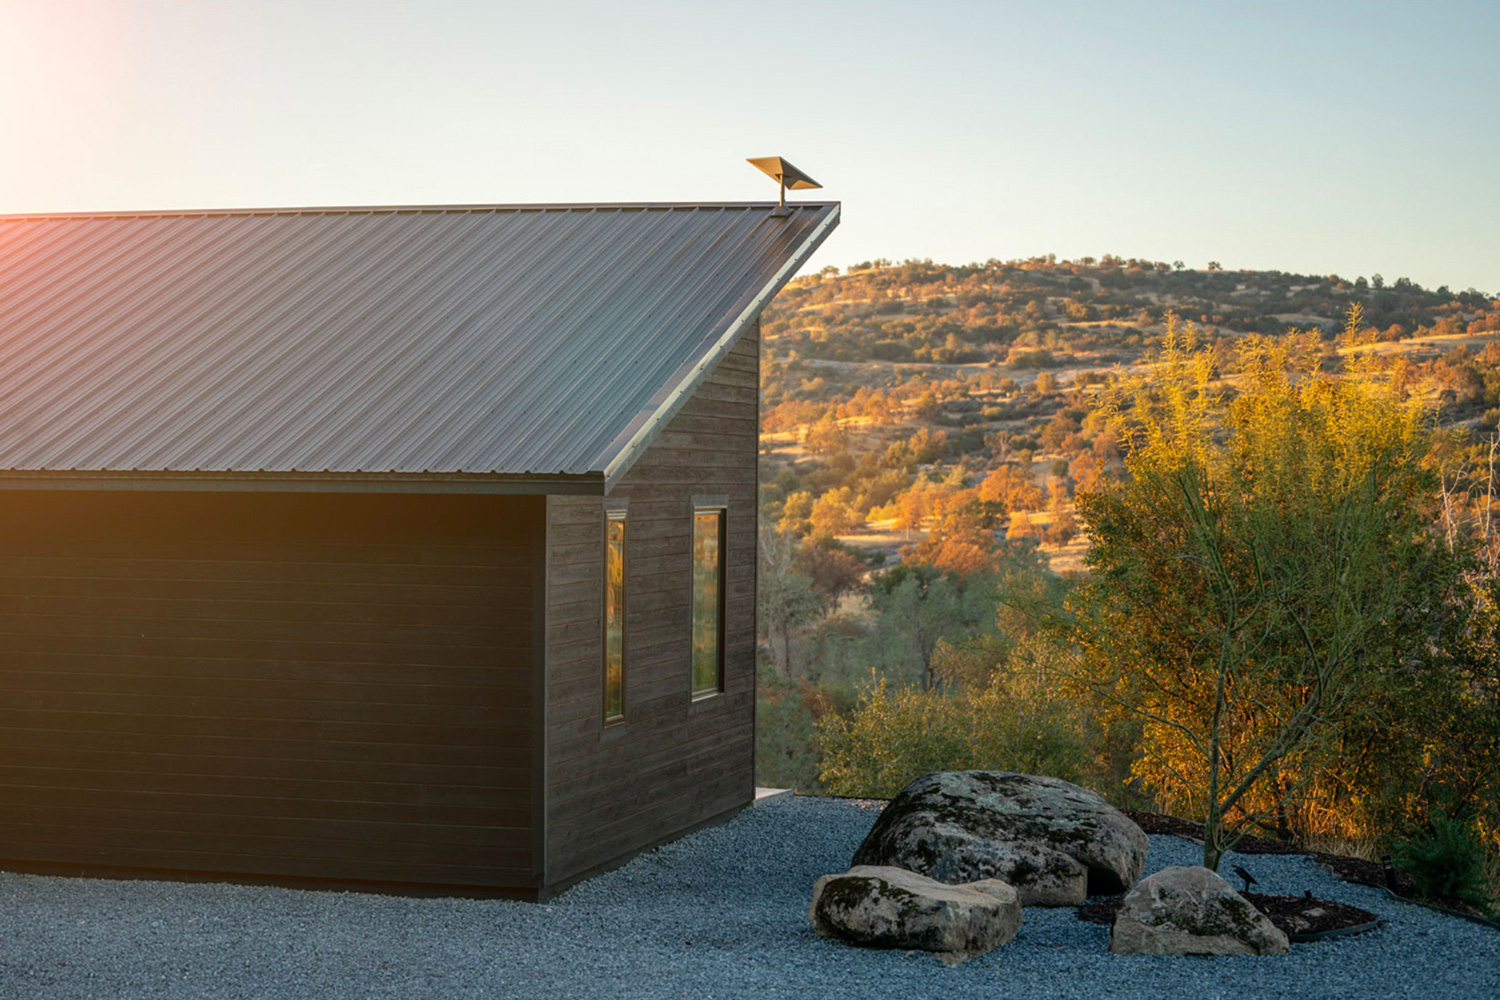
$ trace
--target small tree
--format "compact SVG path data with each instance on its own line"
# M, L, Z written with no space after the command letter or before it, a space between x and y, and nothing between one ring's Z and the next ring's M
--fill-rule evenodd
M1338 379L1288 371L1287 357L1253 341L1242 358L1249 384L1227 409L1213 390L1211 355L1193 350L1170 320L1164 360L1151 391L1138 386L1131 413L1138 433L1127 462L1128 481L1079 497L1079 511L1096 543L1088 558L1091 573L1071 603L1070 631L1081 653L1077 679L1109 702L1143 719L1143 751L1135 774L1160 797L1197 811L1205 820L1204 865L1212 869L1239 838L1323 769L1338 766L1330 751L1337 737L1367 706L1383 672L1417 657L1456 577L1441 541L1426 531L1422 507L1432 484L1419 465L1427 447L1422 414L1370 369Z
M915 567L902 564L876 578L870 597L871 610L875 613L875 638L882 648L905 664L904 679L916 681L923 690L933 689L941 682L935 670L935 656L939 643L990 629L994 607L992 590L986 581L975 577L964 583L928 567Z
M803 542L796 554L794 566L797 570L808 577L822 604L822 611L825 618L833 613L843 596L856 590L863 581L866 566L856 555L834 543L809 540Z
M815 454L829 456L847 449L849 442L848 431L843 427L832 413L828 412L816 423L808 427L804 433L804 440L809 451Z

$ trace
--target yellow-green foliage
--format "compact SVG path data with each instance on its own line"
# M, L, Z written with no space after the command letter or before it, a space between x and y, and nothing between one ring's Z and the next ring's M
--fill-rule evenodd
M1217 384L1213 351L1197 347L1192 327L1182 328L1170 316L1160 363L1144 378L1124 387L1125 400L1114 400L1114 415L1129 407L1128 421L1137 437L1126 464L1133 475L1169 475L1190 467L1211 477L1216 486L1249 491L1241 499L1262 495L1281 501L1314 500L1335 501L1376 478L1394 474L1403 478L1395 483L1380 482L1380 489L1411 490L1428 445L1428 420L1418 396L1407 396L1380 372L1376 355L1356 359L1344 374L1328 374L1292 357L1285 345L1259 337L1248 337L1239 344L1240 377L1237 384ZM1349 322L1358 324L1358 310L1353 310Z
M823 758L821 777L826 788L835 795L891 797L914 778L929 771L971 767L973 757L965 719L956 700L932 692L909 688L890 688L882 677L863 694L857 707L848 717L828 716L820 724L819 735Z
M1391 671L1424 645L1455 582L1452 564L1422 519L1433 483L1420 466L1428 441L1422 410L1370 367L1335 377L1293 365L1285 352L1255 338L1243 345L1240 385L1216 385L1212 357L1170 324L1162 364L1120 409L1134 436L1126 482L1080 497L1079 509L1097 544L1088 558L1092 572L1071 603L1084 686L1145 719L1142 755L1135 774L1166 805L1239 831L1334 764L1339 737ZM1205 863L1215 866L1218 846L1208 846Z
M1045 674L1013 670L997 667L988 685L975 692L944 694L939 691L889 687L884 679L872 680L855 710L846 717L829 715L820 722L819 736L823 753L822 780L830 792L841 795L891 797L918 776L935 770L994 769L1055 776L1074 781L1082 780L1088 760L1086 726L1079 710Z

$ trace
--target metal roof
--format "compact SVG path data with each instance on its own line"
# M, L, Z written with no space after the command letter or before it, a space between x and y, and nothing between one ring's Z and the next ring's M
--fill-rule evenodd
M241 479L483 479L608 487L838 221L838 203L795 204L780 218L773 203L701 205L593 205L254 210L0 217L0 469L9 485L118 477L225 483Z

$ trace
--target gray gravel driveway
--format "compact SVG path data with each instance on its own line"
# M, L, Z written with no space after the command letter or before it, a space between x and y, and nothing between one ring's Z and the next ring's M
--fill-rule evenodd
M1493 1000L1500 996L1500 933L1390 899L1376 890L1343 883L1299 857L1230 857L1224 865L1245 864L1267 892L1312 893L1379 912L1389 925L1369 935L1295 947L1287 957L1184 959L1111 956L1105 928L1078 921L1071 910L1029 909L1015 941L952 969L921 953L865 951L815 937L806 921L810 887L819 875L842 869L876 816L870 808L846 801L784 798L747 810L729 823L680 840L571 890L548 904L395 897L217 885L70 879L0 874L0 999L232 998L254 1000L517 998L989 998L1288 998ZM1152 836L1147 869L1196 862L1198 847L1179 838Z

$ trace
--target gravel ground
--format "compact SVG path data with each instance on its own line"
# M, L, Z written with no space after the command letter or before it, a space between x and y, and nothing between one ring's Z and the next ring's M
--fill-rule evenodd
M1078 921L1071 910L1027 909L1018 938L988 954L951 968L924 954L862 950L815 937L806 919L810 887L819 875L842 870L876 816L872 808L845 801L782 798L745 811L728 824L684 838L540 905L496 901L438 900L217 885L72 879L0 874L0 998L234 998L238 1000L420 998L852 998L980 997L1117 998L1443 998L1500 998L1500 933L1391 899L1377 890L1341 882L1300 857L1230 856L1224 865L1245 864L1268 893L1316 894L1380 913L1388 926L1367 935L1294 947L1287 957L1213 959L1110 955L1106 928ZM1200 860L1196 844L1176 837L1152 836L1147 870Z

